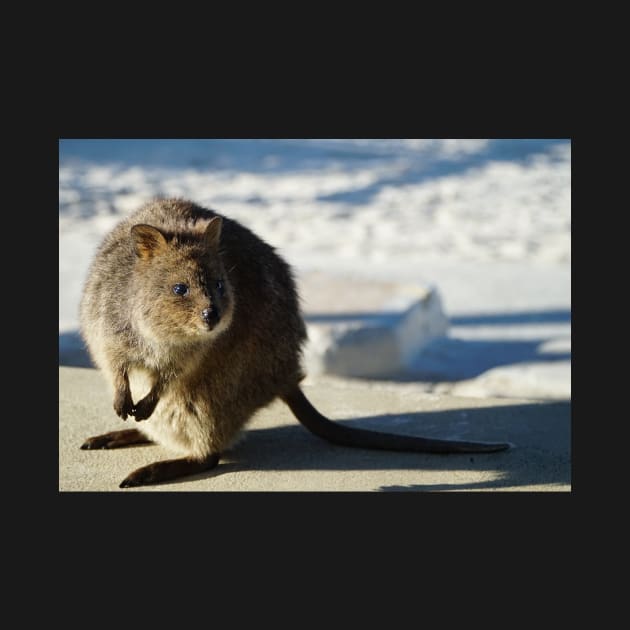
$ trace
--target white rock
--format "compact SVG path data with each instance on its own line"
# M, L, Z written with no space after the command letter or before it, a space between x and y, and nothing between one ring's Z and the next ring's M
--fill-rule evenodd
M448 328L448 321L443 311L438 291L434 288L409 285L401 285L389 290L389 297L379 308L364 312L330 314L325 321L318 320L310 321L307 312L307 325L309 340L304 353L305 364L309 374L320 374L325 373L349 377L381 377L403 372L422 348L433 339L446 335Z

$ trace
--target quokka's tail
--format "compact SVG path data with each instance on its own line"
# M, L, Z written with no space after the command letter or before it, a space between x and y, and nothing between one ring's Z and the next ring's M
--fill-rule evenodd
M511 447L509 443L493 443L458 441L444 440L386 433L345 426L332 421L321 414L308 400L299 386L282 398L297 419L312 433L326 440L339 445L362 448L430 453L478 453L502 451Z

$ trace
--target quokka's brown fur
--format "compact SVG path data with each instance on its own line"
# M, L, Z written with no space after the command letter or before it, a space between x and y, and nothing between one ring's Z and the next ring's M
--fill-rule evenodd
M89 270L80 307L80 328L94 363L104 372L114 391L114 408L119 416L144 420L135 430L119 431L89 439L82 448L109 448L152 440L182 454L181 459L158 462L132 472L120 486L150 484L216 466L222 453L231 446L255 411L279 397L286 402L303 425L316 434L341 444L371 448L443 452L472 452L501 450L508 445L442 441L364 431L333 424L310 405L298 386L304 375L300 364L306 331L290 266L267 244L240 223L181 199L153 200L117 225L104 239Z

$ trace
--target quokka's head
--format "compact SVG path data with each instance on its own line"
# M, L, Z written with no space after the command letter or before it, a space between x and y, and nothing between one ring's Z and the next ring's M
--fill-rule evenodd
M147 224L134 225L131 229L132 243L137 257L133 276L132 315L135 327L144 335L154 340L174 343L190 341L217 336L229 326L232 317L234 302L232 288L225 272L220 250L222 223L221 217L215 215L205 226L197 224L197 232L172 234Z

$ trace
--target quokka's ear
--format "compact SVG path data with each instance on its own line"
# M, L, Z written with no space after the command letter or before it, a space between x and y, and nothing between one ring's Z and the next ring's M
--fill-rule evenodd
M165 236L160 230L152 226L145 224L136 224L131 229L131 234L134 241L134 246L136 254L139 258L146 259L150 258L166 247L167 243Z
M218 249L221 234L222 226L222 218L216 215L208 224L205 231L204 235L204 239L208 247L212 249Z

